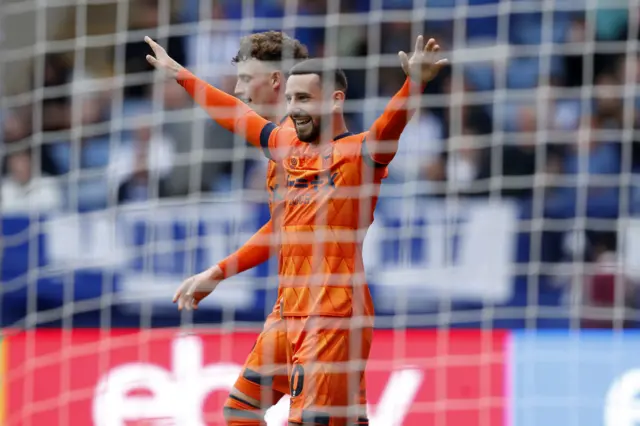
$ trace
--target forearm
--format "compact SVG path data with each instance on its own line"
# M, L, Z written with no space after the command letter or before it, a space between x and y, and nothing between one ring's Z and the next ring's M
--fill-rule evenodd
M244 136L248 142L255 146L260 147L260 135L262 130L268 121L261 117L245 104L236 98L218 89L195 76L185 69L182 69L178 74L176 80L189 94L194 100L199 105L208 113L210 117L223 127L234 133Z
M367 144L366 148L371 158L375 163L382 164L389 164L397 152L399 138L415 111L415 107L412 107L410 100L412 95L420 95L425 87L412 82L408 77L403 86L393 97L387 105L383 113L374 123L371 127L365 142Z
M272 221L270 219L266 224L249 239L242 247L219 263L217 264L223 272L225 278L238 274L255 267L267 261L273 254L272 246L274 246Z

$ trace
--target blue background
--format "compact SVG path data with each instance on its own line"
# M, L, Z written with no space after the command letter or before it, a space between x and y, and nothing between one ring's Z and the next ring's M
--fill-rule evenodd
M170 302L173 292L185 277L203 270L241 246L268 218L268 210L261 204L222 202L189 207L184 204L166 208L150 207L67 215L60 226L60 218L15 216L2 218L3 251L2 274L2 325L21 325L24 319L43 325L138 327L178 325L183 319ZM532 256L530 234L516 230L520 219L528 217L526 205L505 203L499 213L509 220L494 220L487 227L486 220L493 217L493 207L487 201L459 202L453 207L440 201L418 199L407 203L388 198L382 200L376 212L376 221L367 238L373 241L365 249L365 263L379 318L408 313L406 327L437 327L440 309L469 313L463 320L452 323L452 327L524 327L530 284L538 289L537 304L558 307L557 314L538 319L536 325L540 327L567 327L561 290L553 287L545 276L531 277L497 273L516 264L525 264ZM274 277L276 262L272 260L220 287L190 321L214 324L224 320L260 322L270 310L275 300L277 283ZM496 315L486 319L480 311L488 305L515 307L513 316ZM496 235L508 222L514 230L507 242L497 239ZM378 327L392 326L391 322L378 321ZM472 220L480 213L485 223ZM399 229L412 231L406 237Z
M631 332L619 333L605 331L567 332L546 332L513 332L512 337L512 351L510 358L512 384L512 426L630 426L640 424L640 412L636 407L636 421L605 423L605 407L609 390L616 380L630 370L640 368L640 333ZM640 380L636 385L636 399L640 394ZM630 407L628 400L624 406Z

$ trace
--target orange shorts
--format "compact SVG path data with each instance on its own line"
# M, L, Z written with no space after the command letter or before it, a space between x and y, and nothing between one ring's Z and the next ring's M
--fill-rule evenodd
M275 311L267 317L263 330L258 337L254 346L246 360L241 374L234 385L236 397L241 399L243 403L257 410L264 410L277 403L285 394L289 393L289 384L287 342L287 336L284 320L280 318L279 312ZM228 401L227 406L233 405L233 401ZM230 399L234 399L233 393Z
M307 424L329 426L368 425L366 410L366 388L364 372L370 351L373 331L372 327L356 328L349 328L350 318L309 317L293 318L289 317L285 319L290 363L289 365L291 402L289 420L293 424Z

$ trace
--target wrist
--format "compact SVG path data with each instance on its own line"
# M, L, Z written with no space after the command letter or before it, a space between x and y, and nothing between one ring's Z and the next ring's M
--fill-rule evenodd
M178 81L183 81L188 79L191 77L191 73L185 68L183 66L177 65L178 66L174 69L175 75L175 79Z
M207 277L211 280L220 280L225 278L225 274L223 269L220 264L218 264L213 266L207 270Z
M427 86L427 83L421 80L417 79L408 76L405 82L405 86L404 90L405 90L408 96L421 96L424 92Z

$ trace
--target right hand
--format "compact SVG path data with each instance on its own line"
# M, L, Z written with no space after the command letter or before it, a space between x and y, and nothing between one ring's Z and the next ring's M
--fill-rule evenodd
M220 267L217 265L199 274L197 274L187 279L180 285L173 298L173 303L178 303L178 311L184 308L188 310L193 309L198 309L199 303L213 291L224 278L224 274Z
M426 84L435 78L443 67L449 65L449 60L439 58L440 47L432 37L425 45L423 36L419 35L416 40L413 54L409 57L403 50L399 52L401 66L406 75L412 79L416 83Z
M176 79L179 73L183 68L181 65L169 56L165 49L149 37L147 35L144 39L146 43L150 46L155 56L150 55L146 55L146 60L157 70L162 72L167 76L171 78Z

